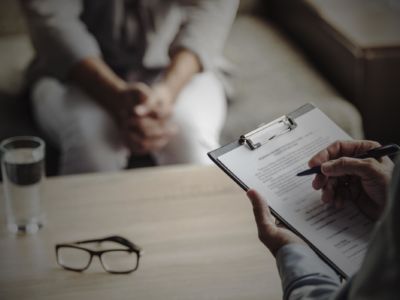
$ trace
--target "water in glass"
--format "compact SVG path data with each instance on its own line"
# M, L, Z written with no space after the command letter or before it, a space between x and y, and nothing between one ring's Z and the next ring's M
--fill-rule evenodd
M2 163L3 187L5 194L5 203L7 227L11 232L24 232L33 233L43 226L43 219L42 210L40 205L42 194L44 175L44 149L22 148L9 148L3 154Z

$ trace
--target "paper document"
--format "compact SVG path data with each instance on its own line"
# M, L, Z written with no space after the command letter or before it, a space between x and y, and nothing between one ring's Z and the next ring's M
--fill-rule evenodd
M336 140L343 139L347 140L351 139L347 134L318 109L314 109L296 118L297 129L271 140L266 144L255 150L251 150L245 145L236 148L220 156L218 160L241 181L250 188L256 189L264 196L275 213L290 226L299 233L323 255L328 262L337 267L343 276L350 276L358 270L365 254L373 223L367 218L351 203L347 203L343 209L337 209L327 204L322 204L320 191L315 191L312 187L313 176L298 177L296 174L308 168L307 163L312 156Z

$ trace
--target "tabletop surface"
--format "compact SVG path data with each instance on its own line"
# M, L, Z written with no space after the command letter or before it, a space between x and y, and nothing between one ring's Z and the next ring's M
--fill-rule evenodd
M43 204L47 217L47 225L35 235L17 236L6 233L3 228L0 234L0 299L282 299L282 293L274 259L258 239L251 206L243 191L216 167L181 166L143 169L113 173L59 177L47 180ZM144 252L138 271L128 275L113 275L104 272L98 260L94 259L90 268L82 274L64 270L56 264L54 247L56 243L103 237L116 234L128 238L142 247ZM3 203L3 194L1 190L0 199Z

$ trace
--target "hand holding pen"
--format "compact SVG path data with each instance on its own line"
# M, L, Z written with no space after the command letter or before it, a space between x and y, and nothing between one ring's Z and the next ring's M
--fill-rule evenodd
M340 208L344 206L348 201L353 201L365 214L374 219L379 217L385 206L389 182L394 164L387 156L381 155L383 152L379 150L380 155L376 154L376 148L381 147L380 143L369 141L337 141L315 155L309 162L309 166L315 171L312 172L317 174L312 183L314 189L318 190L322 190L322 201L326 203L331 203Z
M400 147L398 145L394 144L388 144L390 145L381 146L367 150L367 151L360 154L355 154L354 158L362 159L369 158L379 159L382 157L395 154L400 151ZM315 174L322 174L321 169L321 165L317 165L307 170L301 172L296 175L299 176L305 176Z

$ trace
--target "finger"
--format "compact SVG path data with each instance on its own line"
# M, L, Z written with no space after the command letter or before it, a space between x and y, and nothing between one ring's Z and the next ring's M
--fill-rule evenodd
M155 135L146 137L142 133L137 130L129 129L125 128L124 133L127 144L130 148L133 153L138 154L143 154L148 153L152 151L158 150L166 146L166 144L171 140L171 136L167 134Z
M354 156L369 150L380 146L381 145L377 142L365 140L352 140L350 141L337 141L333 143L326 148L319 152L310 159L309 164L310 167L314 167L320 165L325 162L334 159L344 156Z
M153 118L162 119L169 119L172 114L173 108L173 104L168 102L167 100L161 98L157 98L157 96L156 95L152 96L149 100L146 105L147 105L149 111L149 115L153 117Z
M134 107L133 110L134 115L141 117L144 116L149 115L152 111L151 107L145 104L139 104Z
M172 109L166 104L161 102L162 101L156 99L151 95L145 102L134 107L134 114L138 116L149 116L158 119L166 119L170 117L172 113Z
M166 119L170 118L172 114L172 110L165 105L161 104L160 105L156 105L152 110L152 116L159 119Z
M127 128L134 131L138 132L142 137L147 138L152 138L171 137L177 133L177 127L175 124L161 120L156 119L152 118L144 117L142 118L132 118L128 120L127 124Z
M157 117L157 114L155 112L155 107L153 97L152 95L149 95L143 102L137 105L133 108L133 111L134 115L141 117L147 116L156 117Z
M165 127L148 118L133 118L128 121L127 126L127 127L130 131L135 132L139 135L144 138L159 138L164 136L168 134L167 133Z
M140 94L139 95L139 99L136 100L146 100L152 93L152 89L146 84L141 82L137 82L130 85L129 88L132 92Z
M335 206L338 208L343 208L345 205L347 201L353 201L352 196L351 198L352 193L350 185L351 177L347 176L345 177L338 178L338 181L335 190L336 194L335 195Z
M325 184L326 186L327 178L327 177L322 174L317 174L319 175L316 175L312 183L312 187L316 190L320 190Z
M150 116L154 118L164 119L166 118L168 114L166 110L163 106L161 101L159 101L153 91L151 90L145 94L142 99L133 109L133 111L134 115L141 116Z
M275 227L274 218L271 213L268 207L266 200L261 197L261 195L259 195L257 191L251 189L247 193L248 198L250 199L253 207L253 210L257 226L259 230L259 232L264 230L266 229L265 227L271 226Z
M152 97L153 97L151 88L147 85L143 83L138 82L131 85L130 88L131 92L134 96L135 101L135 105L133 108L133 114L139 116L144 116L150 113L152 108L151 107L151 102Z
M327 203L334 203L335 201L335 188L337 179L335 178L329 178L326 183L326 184L322 189L322 193L321 198L322 202Z
M321 169L322 173L326 176L338 177L348 175L354 175L359 177L362 179L368 179L376 177L379 177L380 173L379 172L380 167L379 166L380 163L376 160L372 158L362 159L353 158L345 157L344 157L326 162L321 165Z

